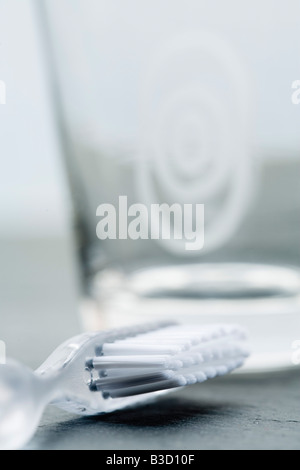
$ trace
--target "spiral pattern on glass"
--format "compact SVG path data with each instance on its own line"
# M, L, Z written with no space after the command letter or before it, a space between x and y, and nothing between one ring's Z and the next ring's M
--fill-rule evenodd
M214 250L226 243L237 230L247 209L252 191L252 169L249 148L249 116L250 104L248 78L240 60L230 45L222 38L208 32L196 32L179 36L168 42L150 62L141 94L141 127L136 179L140 201L150 206L155 203L205 204L205 245L204 252ZM167 250L180 255L191 254L185 250L185 240L164 240L160 238L158 242Z

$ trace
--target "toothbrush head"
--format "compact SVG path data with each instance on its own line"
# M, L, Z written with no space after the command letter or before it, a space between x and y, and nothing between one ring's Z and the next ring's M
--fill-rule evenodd
M233 325L179 325L167 323L144 325L113 330L83 334L67 341L58 348L35 373L20 364L13 362L0 366L0 449L21 448L34 433L44 408L48 403L52 403L65 410L82 415L93 415L110 412L148 400L173 389L202 382L213 377L223 375L242 365L248 354L245 344L245 333L240 327Z
M95 333L89 333L81 335L68 341L58 348L35 373L45 380L51 378L47 383L57 382L53 386L54 393L52 399L56 405L70 412L82 415L92 415L110 412L154 397L171 389L193 384L228 373L242 365L249 354L244 341L246 336L244 330L235 325L181 325L166 323L145 324Z
M86 364L87 369L90 373L89 387L91 391L101 393L104 399L113 400L166 391L171 389L202 382L218 375L223 375L242 365L248 354L247 350L243 344L245 337L244 331L236 326L226 325L201 326L165 325L151 331L139 332L135 336L122 338L111 341L106 341L97 348L95 356L87 359Z

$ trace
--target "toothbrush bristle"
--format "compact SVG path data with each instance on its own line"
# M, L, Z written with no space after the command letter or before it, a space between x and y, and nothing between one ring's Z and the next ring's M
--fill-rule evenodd
M104 398L120 398L159 391L197 383L219 375L223 375L242 365L248 353L243 343L246 333L240 328L233 325L209 325L205 326L161 324L161 325L148 325L141 327L114 330L103 343L96 348L95 356L86 360L86 367L91 371L90 391L102 392Z

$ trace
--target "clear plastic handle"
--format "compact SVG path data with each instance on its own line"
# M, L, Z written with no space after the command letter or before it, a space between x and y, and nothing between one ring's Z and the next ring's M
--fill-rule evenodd
M16 362L10 361L8 364L0 365L0 450L10 450L22 448L27 441L32 437L40 420L49 391L49 384L46 385L43 380L39 379L31 370ZM45 396L45 390L47 390L47 394Z

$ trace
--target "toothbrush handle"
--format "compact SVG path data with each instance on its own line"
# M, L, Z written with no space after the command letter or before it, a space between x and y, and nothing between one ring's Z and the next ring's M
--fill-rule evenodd
M0 365L0 449L9 450L22 448L30 439L33 435L37 427L44 409L50 399L53 390L50 381L44 381L35 375L31 370L20 364L11 360L6 365Z

